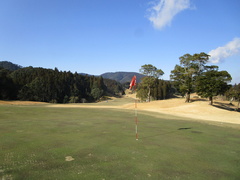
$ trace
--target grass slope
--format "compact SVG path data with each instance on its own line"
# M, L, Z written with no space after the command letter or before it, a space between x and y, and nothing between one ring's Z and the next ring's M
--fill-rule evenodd
M134 112L129 110L98 109L82 108L50 108L42 106L12 106L2 105L0 108L0 179L85 179L97 179L101 180L114 179L240 179L240 137L239 128L221 127L190 121L186 121L171 116L163 115L150 116L146 113L139 112L139 140L135 141L135 133ZM69 161L65 160L66 156L71 156L75 160Z

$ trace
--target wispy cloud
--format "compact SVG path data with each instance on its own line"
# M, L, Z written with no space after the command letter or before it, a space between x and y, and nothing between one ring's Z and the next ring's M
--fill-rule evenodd
M148 18L153 24L153 26L157 29L162 29L166 26L171 24L171 22L176 15L180 12L186 9L189 9L190 7L190 0L157 0L157 2L149 9L150 13L150 15Z
M232 41L228 42L225 46L219 47L215 49L210 51L208 54L212 56L210 57L209 61L213 63L218 63L224 61L224 59L225 59L229 57L239 53L240 51L240 38L234 38Z

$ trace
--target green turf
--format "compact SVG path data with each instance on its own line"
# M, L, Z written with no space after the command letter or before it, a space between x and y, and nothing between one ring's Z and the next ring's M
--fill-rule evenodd
M83 108L51 108L43 106L6 106L0 106L0 179L22 179L26 180L51 179L92 179L96 180L121 179L193 179L240 179L240 128L237 124L235 128L229 127L224 127L202 123L165 115L155 114L152 116L145 112L138 112L139 124L139 140L135 141L135 133L134 110L93 109ZM71 156L75 159L72 161L65 161L65 156Z

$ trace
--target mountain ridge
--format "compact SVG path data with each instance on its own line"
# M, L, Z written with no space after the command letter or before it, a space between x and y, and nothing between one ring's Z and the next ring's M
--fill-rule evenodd
M127 83L125 82L130 82L133 76L136 75L137 83L140 83L142 78L145 76L141 74L136 72L118 71L116 72L107 72L100 75L90 75L93 76L101 76L106 79L109 79L114 80L122 84ZM1 67L5 69L12 70L12 71L17 70L23 68L23 66L18 65L8 61L0 61L0 67ZM80 73L78 74L85 75L89 75L91 74L85 73Z
M137 78L137 83L139 83L144 76L144 75L141 74L136 72L128 72L121 71L117 72L110 72L104 73L99 76L103 76L101 77L108 79L112 79L117 81L123 84L123 83L130 82L133 76L135 75Z
M0 61L0 67L5 69L12 70L12 71L17 70L22 68L22 66L18 65L8 61Z

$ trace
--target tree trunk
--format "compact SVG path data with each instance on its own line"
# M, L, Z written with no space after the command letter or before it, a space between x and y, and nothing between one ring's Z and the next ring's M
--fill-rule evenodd
M209 97L209 102L210 100L209 104L212 105L213 105L213 97Z
M238 110L236 111L240 110L240 99L238 99L238 105L236 110Z
M233 99L234 100L233 96L230 100L230 104L232 104Z
M151 90L149 85L148 90L148 102L150 102L150 92Z
M186 98L185 103L189 103L190 101L190 92L187 92L186 94Z

